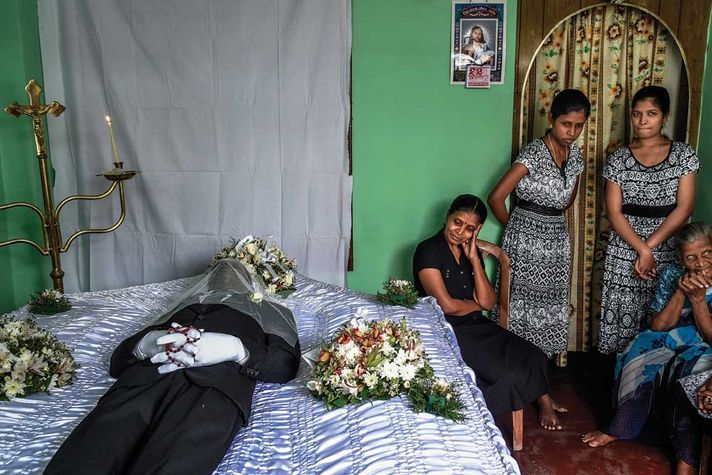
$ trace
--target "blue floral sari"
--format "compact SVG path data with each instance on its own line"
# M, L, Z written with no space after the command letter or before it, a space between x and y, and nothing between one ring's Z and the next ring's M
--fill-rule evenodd
M625 352L618 355L615 373L617 394L617 411L609 428L606 432L621 439L634 439L639 435L651 409L654 398L661 388L669 389L682 377L712 368L712 347L700 336L694 323L694 318L689 300L685 299L678 324L669 331L657 332L650 330L643 331L630 343ZM695 435L684 412L674 406L671 417L672 440L679 458L694 466L697 462ZM685 272L681 266L674 264L662 267L651 304L652 314L663 310L677 289L679 279ZM707 306L712 312L712 287L706 293Z

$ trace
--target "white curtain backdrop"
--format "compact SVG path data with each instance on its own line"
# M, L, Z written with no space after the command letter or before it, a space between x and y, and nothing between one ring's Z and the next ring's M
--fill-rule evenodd
M351 1L344 0L40 0L39 11L46 100L60 100L68 109L61 118L49 118L50 156L56 172L55 203L70 193L96 194L108 187L108 181L94 175L112 167L111 148L104 115L111 115L123 168L142 172L126 184L128 214L125 222L116 232L81 237L62 257L66 290L95 290L168 280L202 272L215 252L231 238L251 234L269 238L298 260L300 272L314 278L343 286L349 245L351 181L348 175L347 132L350 108ZM107 227L119 217L118 192L111 199L68 205L60 216L65 239L78 227Z

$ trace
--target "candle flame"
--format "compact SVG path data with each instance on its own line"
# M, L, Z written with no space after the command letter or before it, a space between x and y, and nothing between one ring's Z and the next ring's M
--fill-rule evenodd
M111 123L111 118L108 114L107 116L106 114L105 119L107 123Z

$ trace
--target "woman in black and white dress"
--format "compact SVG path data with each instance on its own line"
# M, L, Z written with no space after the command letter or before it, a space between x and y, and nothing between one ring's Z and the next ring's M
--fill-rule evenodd
M585 166L580 148L574 143L581 133L590 112L590 103L584 94L578 90L568 89L559 93L553 100L549 117L551 128L543 138L534 140L525 146L509 170L501 179L490 194L488 201L495 216L505 227L502 247L510 258L512 265L509 312L509 330L536 345L549 357L567 351L571 255L568 229L562 212L573 203L578 185L578 178ZM514 191L518 199L516 207L509 214L504 200Z
M633 95L631 121L636 138L630 145L619 149L609 157L603 175L606 180L606 208L611 227L606 254L602 290L599 351L605 354L623 351L631 340L646 327L650 302L658 267L675 262L675 253L670 241L671 235L687 222L694 208L695 176L699 169L699 161L695 153L687 143L669 141L661 132L669 114L670 100L667 90L659 86L646 86Z

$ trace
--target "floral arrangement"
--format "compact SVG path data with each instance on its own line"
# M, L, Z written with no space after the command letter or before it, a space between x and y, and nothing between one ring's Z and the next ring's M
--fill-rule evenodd
M40 328L33 320L15 320L3 315L0 319L0 400L7 400L41 391L50 392L50 390L71 384L74 375L78 367L68 347L48 331Z
M297 267L296 260L290 258L278 247L272 243L268 244L265 240L249 235L239 241L231 239L229 245L220 250L213 258L212 265L223 259L231 258L239 260L245 267L260 283L267 294L273 296L277 294L285 296L295 290L295 277L294 272ZM264 297L262 292L256 291L249 297L253 302L260 303Z
M318 359L307 387L313 396L324 401L329 409L342 407L351 403L358 403L371 399L388 399L405 392L416 412L425 411L457 421L464 420L464 406L454 386L434 377L433 368L429 365L419 333L407 327L405 319L398 323L388 320L366 322L359 314L335 334L333 342L322 346Z
M383 284L384 293L377 293L377 299L385 304L403 306L408 308L412 308L417 304L418 294L413 283L407 280L397 279L392 277Z
M30 312L34 314L49 315L64 312L71 309L71 304L68 298L64 294L57 290L53 289L48 289L34 293L28 303Z

